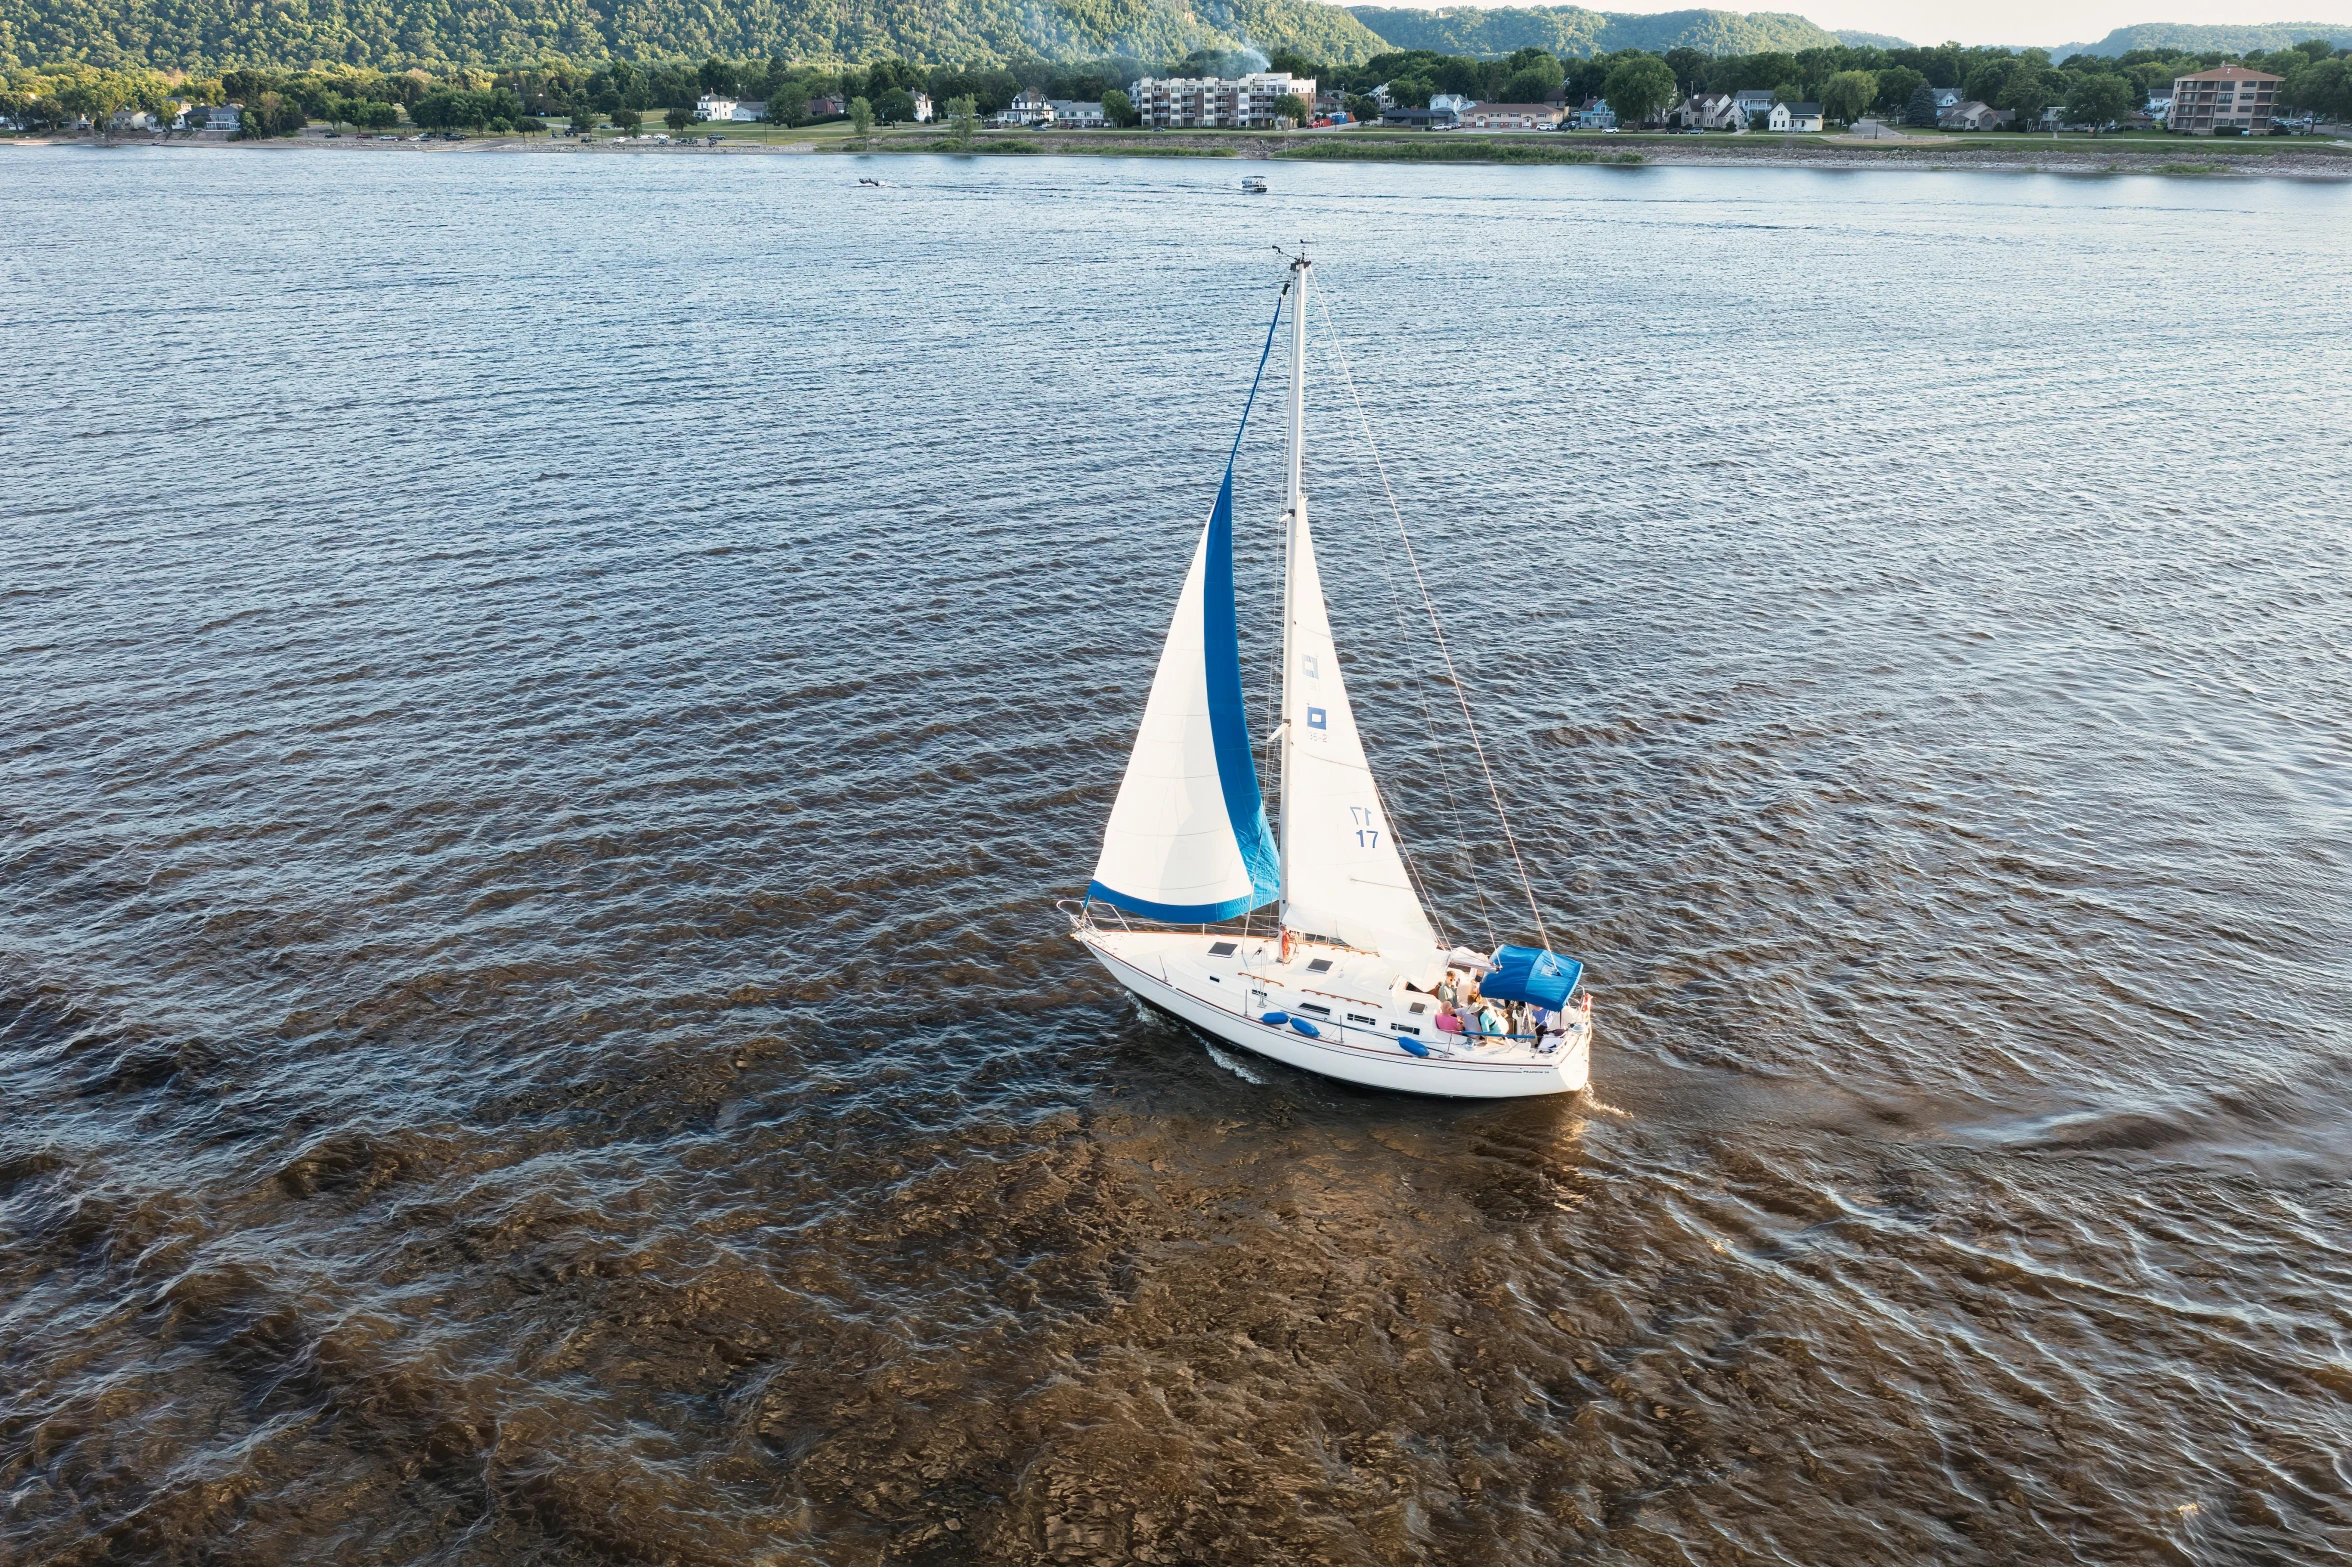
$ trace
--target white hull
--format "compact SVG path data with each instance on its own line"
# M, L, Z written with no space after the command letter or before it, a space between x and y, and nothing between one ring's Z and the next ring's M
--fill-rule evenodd
M1074 934L1134 994L1219 1040L1297 1068L1361 1086L1450 1098L1516 1098L1573 1093L1588 1086L1591 1024L1580 1017L1548 1055L1510 1046L1479 1049L1435 1035L1430 1042L1435 1049L1455 1049L1456 1055L1422 1057L1406 1051L1395 1036L1342 1022L1318 1021L1319 1038L1252 1016L1254 991L1247 980L1226 994L1233 972L1211 982L1197 964L1215 937L1168 932L1118 932L1087 928ZM1285 995L1279 964L1256 964L1277 1002ZM1270 958L1270 942L1244 943L1258 959ZM1207 997L1193 991L1218 987Z

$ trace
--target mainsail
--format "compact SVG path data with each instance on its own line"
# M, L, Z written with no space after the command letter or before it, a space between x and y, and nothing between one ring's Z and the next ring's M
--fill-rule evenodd
M1434 980L1440 954L1439 940L1405 871L1395 833L1385 816L1342 679L1307 520L1303 514L1295 520L1291 546L1292 614L1285 720L1289 724L1283 804L1288 876L1283 915L1284 927L1327 937L1392 960L1408 978Z

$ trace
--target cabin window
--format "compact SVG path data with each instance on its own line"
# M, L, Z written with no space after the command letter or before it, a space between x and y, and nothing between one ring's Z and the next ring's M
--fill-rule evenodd
M1419 1028L1400 1023L1391 1023L1391 1027L1394 1031L1419 1037L1422 1032Z
M1208 977L1212 983L1221 983L1221 977L1214 975L1208 976Z
M1314 1013L1326 1018L1330 1017L1331 1009L1327 1006L1311 1003L1300 1002L1296 1005L1295 1010Z
M1308 972L1320 974L1329 972L1333 966L1332 960L1320 958L1312 961L1307 966Z
M1348 1013L1347 1017L1349 1022L1377 1027L1378 1017L1352 1013Z
M1208 949L1210 956L1217 957L1231 956L1237 951L1236 943L1229 941L1222 941L1214 944Z

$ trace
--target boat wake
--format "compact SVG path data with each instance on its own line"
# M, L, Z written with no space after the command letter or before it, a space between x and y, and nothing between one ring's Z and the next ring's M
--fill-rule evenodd
M1264 1086L1267 1080L1253 1071L1249 1067L1212 1044L1206 1044L1205 1048L1210 1058L1223 1069L1254 1085Z

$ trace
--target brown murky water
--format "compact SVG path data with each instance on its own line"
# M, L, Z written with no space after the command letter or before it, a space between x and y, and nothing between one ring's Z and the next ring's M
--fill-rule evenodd
M1706 171L1296 169L1245 202L1228 166L890 161L878 192L841 162L54 154L6 159L15 396L0 423L0 1557L24 1562L2313 1562L2352 1555L2352 870L2349 866L2352 192L2336 186ZM1365 1095L1231 1058L1137 1010L1057 932L1085 872L1278 274L1268 243L1315 238L1532 855L1554 941L1590 962L1600 998L1594 1097L1474 1108ZM1457 839L1383 579L1377 490L1318 386L1318 507L1335 616L1395 811L1456 911L1488 842ZM1250 456L1244 625L1271 626L1273 441ZM172 237L117 266L122 234Z

